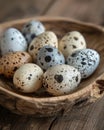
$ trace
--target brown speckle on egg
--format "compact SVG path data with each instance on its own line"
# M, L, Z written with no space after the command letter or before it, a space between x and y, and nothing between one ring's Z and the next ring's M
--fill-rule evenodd
M73 67L68 65L62 64L64 65L57 65L50 68L44 73L43 78L43 84L44 82L43 86L47 84L46 91L54 95L60 95L67 94L71 92L77 87L80 82L81 78L81 75L79 71ZM76 71L73 71L74 70Z
M72 45L73 49L78 48L74 45Z
M13 77L13 82L15 86L15 88L22 88L18 91L21 91L25 93L29 93L34 92L40 88L41 86L42 88L42 84L43 70L37 65L32 63L29 63L22 65L15 73ZM34 67L35 65L35 69Z
M74 37L75 40L78 40L78 37Z
M0 66L1 70L0 68L0 74L2 74L7 77L10 78L12 78L15 71L22 65L29 62L32 62L32 59L30 55L26 52L12 52L10 53L9 53L1 57L0 62Z
M39 52L41 48L47 45L56 46L57 49L58 45L58 40L56 36L53 32L49 31L47 31L43 33L38 36L31 41L33 42L30 43L28 51L31 56L33 57L34 61L35 63L36 61L38 52ZM51 49L47 50L47 51L51 52L53 50Z
M30 50L33 50L34 48L34 46L32 44L30 47Z
M13 71L15 72L18 68L19 67L14 67Z
M68 48L66 47L68 46L64 46L64 49Z
M25 56L25 53L22 52L21 55Z
M71 31L71 32L66 34L60 41L59 44L59 48L61 52L62 52L66 59L69 55L70 55L76 51L81 49L85 49L86 47L86 42L83 36L80 32L76 31ZM84 44L81 44L82 43Z
M60 83L63 81L63 76L61 75L55 75L54 77L57 82Z
M31 80L31 77L28 77L28 80Z

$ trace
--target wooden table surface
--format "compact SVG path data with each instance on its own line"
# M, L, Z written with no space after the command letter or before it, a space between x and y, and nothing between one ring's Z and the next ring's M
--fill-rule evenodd
M3 22L11 20L16 19L24 18L34 16L43 16L41 15L48 16L60 16L72 18L79 20L81 20L87 22L91 22L95 24L98 24L102 26L104 25L104 0L0 0L0 22ZM33 116L20 116L12 113L4 108L0 106L0 130L104 130L104 98L102 98L95 103L88 106L83 107L85 108L73 109L66 117L62 117L42 118L36 118Z

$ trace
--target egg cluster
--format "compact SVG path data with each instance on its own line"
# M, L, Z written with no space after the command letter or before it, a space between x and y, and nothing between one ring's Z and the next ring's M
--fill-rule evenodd
M43 24L39 21L29 21L29 22L25 24L21 30L21 31L15 28L9 28L5 31L1 37L0 42L0 49L1 53L0 64L0 74L3 75L8 78L12 78L15 88L19 91L26 93L32 93L43 87L48 92L53 95L62 95L67 94L71 92L77 88L81 81L83 79L87 78L94 73L98 66L100 61L100 56L96 50L90 49L86 47L87 45L84 37L81 33L77 31L73 31L69 32L63 36L61 40L59 41L55 33L51 31L46 30Z

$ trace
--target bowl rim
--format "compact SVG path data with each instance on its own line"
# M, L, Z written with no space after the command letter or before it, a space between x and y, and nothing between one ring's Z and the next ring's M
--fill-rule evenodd
M57 21L55 20L59 21L57 20L62 21L75 23L86 26L91 27L100 31L104 32L104 28L102 26L89 22L85 22L78 20L66 17L56 16L37 16L35 17L23 18L15 20L11 20L6 22L2 22L0 23L0 27L5 26L7 26L17 24L23 23L27 21L34 20L32 19L43 21L43 22L46 21Z
M24 100L26 100L32 102L43 102L41 101L48 102L58 101L67 100L65 99L69 100L73 100L78 98L79 97L83 96L85 93L85 96L87 92L88 96L90 94L91 96L92 86L90 83L89 85L84 87L84 88L79 89L76 91L70 94L58 96L50 97L31 97L27 95L25 95L25 96L14 92L2 87L0 84L0 90L2 90L2 91L11 95L15 97L20 98ZM84 22L69 18L65 17L53 17L45 16L42 16L38 17L34 17L21 19L5 22L0 24L0 28L2 31L2 27L9 27L11 25L19 24L27 22L34 19L37 20L39 20L43 22L48 21L58 21L73 22L71 23L82 25L87 27L87 26L95 29L103 33L104 33L104 28L99 25L94 24L90 23L88 23ZM102 77L103 74L101 74L101 75L95 79L95 80L99 78L100 77ZM93 81L92 84L94 83Z

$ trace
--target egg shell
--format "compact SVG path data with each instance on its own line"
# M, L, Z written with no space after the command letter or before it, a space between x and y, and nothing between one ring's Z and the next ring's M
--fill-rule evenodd
M50 68L44 73L43 80L43 85L49 93L53 94L54 95L62 95L67 94L71 92L77 88L79 83L80 83L81 79L81 76L79 71L75 68L71 66L67 65L57 65L55 66L54 66Z
M43 71L38 65L32 63L28 63L23 65L15 72L13 79L13 82L15 86L16 89L22 92L26 93L30 93L34 92L40 88L41 87L42 87Z
M44 70L46 70L50 67L54 66L58 64L64 64L65 62L64 56L63 55L57 48L47 45L48 46L44 46L43 49L42 47L38 53L37 58L37 64Z
M33 58L34 60L34 62L36 62L37 56L38 53L41 48L46 45L50 45L57 48L58 46L58 40L55 34L56 33L54 33L50 31L47 31L43 33L38 36L34 39L32 41L29 46L28 51Z
M71 31L73 32L68 32L61 40L59 43L59 48L67 59L67 56L71 55L73 53L78 50L83 49L87 48L86 47L86 43L85 39L81 33L77 31Z
M93 75L93 73L97 68L99 64L100 60L100 56L97 51L96 51L92 49L82 49L84 50L80 50L75 52L70 56L70 54L67 59L67 64L68 64L75 67L76 68L80 71L81 75L82 78L86 78L90 76L92 73Z
M27 43L24 37L20 31L14 28L10 28L6 30L1 38L0 42L1 54L1 55L5 55L6 53L20 51L26 51L27 49Z
M43 24L39 21L32 21L34 20L30 21L24 25L23 30L22 28L22 32L24 36L25 37L27 42L28 42L28 44L37 36L44 32L45 30L45 28Z
M5 55L0 58L0 74L2 74L7 77L10 78L12 78L15 71L23 64L30 62L32 62L32 57L26 52L12 52L10 53L9 53Z

